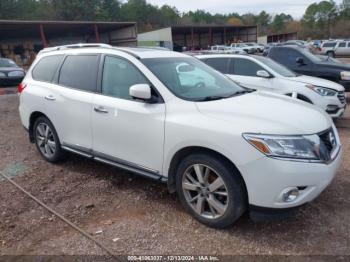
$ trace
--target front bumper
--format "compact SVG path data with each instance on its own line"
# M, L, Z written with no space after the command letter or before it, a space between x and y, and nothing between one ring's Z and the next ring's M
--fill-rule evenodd
M342 151L340 147L339 151L333 161L327 164L321 163L300 162L287 160L281 160L268 157L264 157L239 168L244 178L247 187L249 203L251 205L264 208L273 208L277 209L297 207L309 202L316 198L332 181L341 162ZM296 187L301 189L299 195L294 201L286 202L283 199L283 193L286 188Z

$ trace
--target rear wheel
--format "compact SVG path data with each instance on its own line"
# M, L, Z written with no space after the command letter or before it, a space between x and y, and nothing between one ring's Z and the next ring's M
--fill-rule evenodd
M46 161L51 162L57 162L63 158L64 152L61 147L59 139L55 129L50 121L45 117L39 117L35 122L33 131L35 143L37 148L41 155Z
M328 56L334 58L335 56L335 55L334 51L328 51L327 54Z
M241 179L234 169L223 160L214 156L203 154L195 154L187 157L181 162L177 172L176 182L177 192L181 202L189 213L202 223L208 226L216 228L224 228L231 225L242 215L245 210L246 206L245 190Z

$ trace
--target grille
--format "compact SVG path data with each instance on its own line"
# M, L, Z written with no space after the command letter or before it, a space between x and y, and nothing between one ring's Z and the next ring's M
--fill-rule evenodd
M341 103L344 104L346 101L345 92L343 91L340 92L339 91L337 96Z

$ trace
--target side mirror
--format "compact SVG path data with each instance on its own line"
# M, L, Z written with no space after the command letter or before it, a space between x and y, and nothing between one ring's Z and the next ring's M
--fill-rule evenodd
M147 84L136 84L132 86L131 86L129 90L129 94L132 98L146 101L151 99L152 95L151 94L151 89L149 85Z
M296 63L300 65L305 65L304 60L302 57L298 57L296 60Z
M270 78L271 76L267 71L263 70L258 70L260 71L257 71L256 75L259 77L266 78Z

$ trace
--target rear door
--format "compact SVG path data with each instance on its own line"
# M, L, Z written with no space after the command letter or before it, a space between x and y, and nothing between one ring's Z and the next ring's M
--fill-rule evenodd
M92 99L93 95L96 90L96 85L99 61L99 55L95 54L81 54L77 55L67 55L64 59L63 63L57 75L53 85L48 89L48 93L45 95L45 99L47 107L47 112L55 127L59 135L62 145L72 148L84 151L89 151L92 147L91 113L92 111Z
M343 41L344 42L339 42L335 51L336 55L341 55L339 56L347 55L347 42Z

